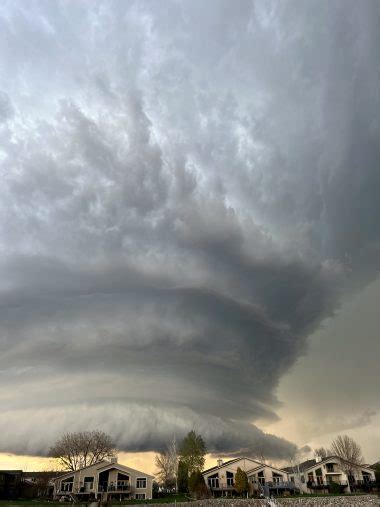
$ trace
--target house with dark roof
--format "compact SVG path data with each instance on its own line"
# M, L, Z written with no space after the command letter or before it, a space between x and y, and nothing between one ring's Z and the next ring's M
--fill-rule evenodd
M65 497L74 501L86 501L96 500L104 502L110 500L115 500L119 501L131 499L143 500L152 499L153 476L118 463L116 457L110 461L104 460L89 466L63 474L53 479L54 490L53 495L56 500Z
M22 470L0 470L0 500L11 500L19 498L22 476Z
M235 483L235 476L238 468L246 472L248 479L248 493L250 496L263 494L267 496L274 494L280 495L286 492L298 492L295 484L290 482L288 478L288 473L284 470L265 464L253 459L245 457L240 457L223 462L220 458L216 465L202 472L203 476L211 494L215 497L228 496L236 496Z
M376 481L375 472L372 468L367 465L358 465L341 460L338 456L329 456L325 458L319 458L308 460L290 467L283 468L288 474L290 480L303 492L319 491L327 493L331 491L345 493L359 491L371 491L378 488Z

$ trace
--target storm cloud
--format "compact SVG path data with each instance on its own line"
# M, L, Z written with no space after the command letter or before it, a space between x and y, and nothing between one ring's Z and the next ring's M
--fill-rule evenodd
M0 235L0 451L45 455L53 440L66 431L97 427L111 433L120 449L134 451L161 449L174 433L179 438L193 427L204 435L209 450L230 455L258 450L269 458L283 458L295 452L295 444L259 430L257 420L276 420L276 389L281 378L307 349L307 337L351 295L377 277L380 266L380 148L379 87L380 7L377 1L349 2L169 1L164 2L7 2L0 9L0 164L1 170Z

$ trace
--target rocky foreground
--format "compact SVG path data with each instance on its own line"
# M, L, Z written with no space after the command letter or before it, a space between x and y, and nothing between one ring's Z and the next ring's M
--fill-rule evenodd
M363 495L359 496L348 496L311 498L285 499L277 500L277 505L287 507L294 507L298 506L303 507L317 507L322 506L331 507L338 506L353 507L360 506L367 507L380 505L379 498L373 495Z
M213 499L198 501L184 503L168 504L164 507L321 507L319 506L328 507L342 506L347 507L367 507L380 506L380 502L378 497L374 495L362 495L358 496L336 496L297 498L285 498L277 499L270 503L264 499ZM163 507L163 504L153 504L148 507Z

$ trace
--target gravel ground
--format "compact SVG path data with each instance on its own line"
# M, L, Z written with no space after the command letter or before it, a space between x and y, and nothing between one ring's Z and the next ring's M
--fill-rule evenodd
M380 506L379 498L373 495L364 495L366 496L327 497L317 498L283 499L277 501L281 506L288 507L317 507L322 506L331 507L338 506L353 507L360 506L367 507Z

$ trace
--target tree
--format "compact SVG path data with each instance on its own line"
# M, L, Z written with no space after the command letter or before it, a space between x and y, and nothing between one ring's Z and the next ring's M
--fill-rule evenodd
M178 458L176 448L176 442L174 438L171 443L167 448L165 452L162 452L155 457L155 462L157 469L156 475L159 481L160 485L166 488L177 488L177 480Z
M376 482L380 483L380 461L370 467L374 469L375 473Z
M326 458L332 454L330 450L323 447L321 447L314 450L314 456L317 458L325 459Z
M88 466L105 459L114 457L116 451L111 437L105 433L97 430L98 431L88 431L64 434L50 449L49 454L52 457L57 458L60 464L64 470L73 471L83 467Z
M159 490L159 483L158 485L157 481L153 481L152 488L152 494L153 498L158 498L160 493Z
M247 472L243 471L239 466L235 475L235 489L239 495L242 495L248 491L248 478L246 473Z
M331 453L339 458L341 468L347 475L349 482L353 476L354 470L363 463L364 459L363 458L361 449L360 445L355 442L352 438L346 435L338 435L331 445Z
M195 433L195 431L190 431L187 435L182 442L179 450L180 460L187 465L188 474L191 474L197 470L201 471L203 469L205 461L206 447L203 438Z
M352 438L346 435L340 435L332 442L331 447L332 454L336 455L341 459L350 462L354 464L361 465L364 461L360 445L355 442Z
M257 448L255 452L252 454L253 458L261 463L266 464L266 460L265 455L262 449L261 448Z
M179 460L178 465L177 484L178 492L180 493L184 493L184 494L188 493L188 474L189 476L187 464L181 460Z
M200 470L195 470L190 476L188 480L188 485L190 493L198 499L204 498L208 496L208 490L203 476Z

